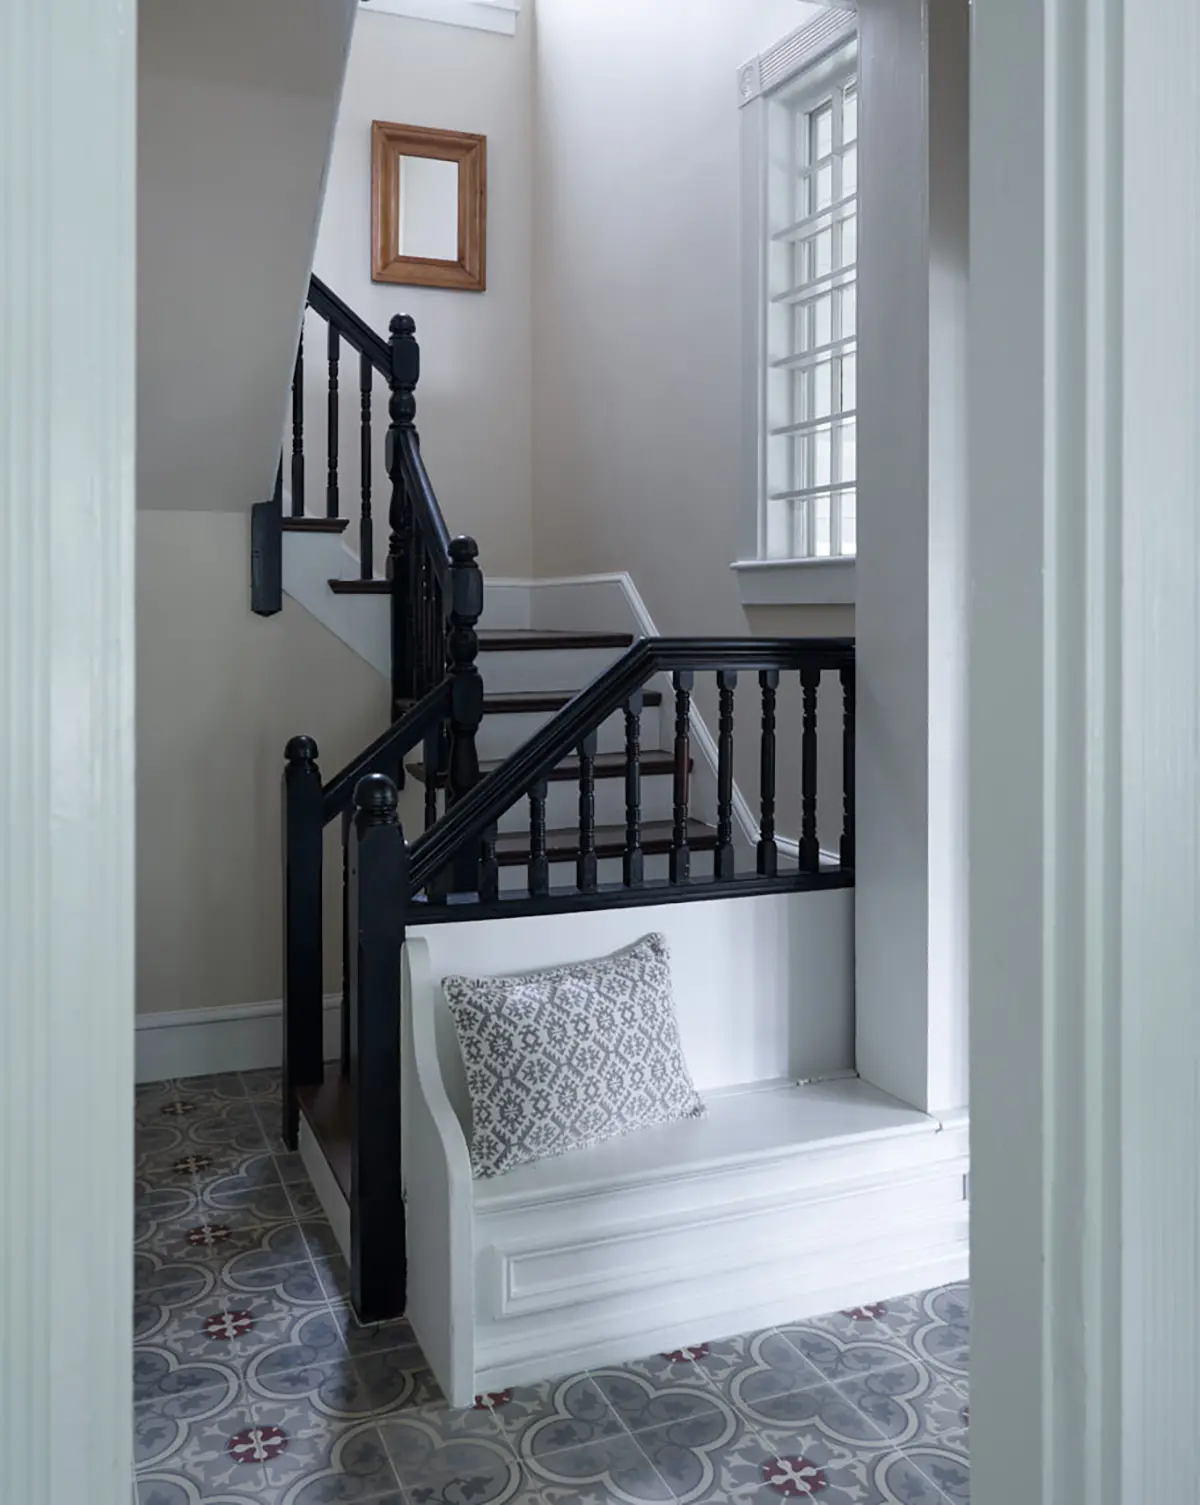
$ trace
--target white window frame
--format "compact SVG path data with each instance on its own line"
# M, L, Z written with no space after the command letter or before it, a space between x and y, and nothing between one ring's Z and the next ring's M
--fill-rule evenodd
M744 605L852 604L855 598L855 557L765 558L766 445L765 441L766 371L765 367L769 233L768 166L769 109L774 99L808 74L815 91L824 79L843 68L857 46L857 20L853 11L832 7L738 70L742 160L743 371L740 558L733 565Z
M518 14L520 9L519 0L360 0L360 9L399 17L422 20L486 31L511 36L515 35Z

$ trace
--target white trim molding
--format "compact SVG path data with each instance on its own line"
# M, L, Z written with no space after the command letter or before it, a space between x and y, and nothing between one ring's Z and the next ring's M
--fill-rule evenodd
M854 557L760 560L752 559L735 561L731 566L736 574L742 606L854 605L856 597L856 570Z
M131 1492L134 911L134 622L136 11L134 0L42 0L0 8L0 426L0 714L5 748L0 756L0 1265L0 1500L41 1505L127 1505Z
M138 1084L226 1072L256 1070L279 1066L282 1056L282 1002L276 1001L201 1009L142 1013L136 1016L136 1079ZM334 1060L340 1053L341 995L330 994L323 1000L323 1030L324 1060Z
M1200 11L1193 0L1008 1L974 6L972 63L969 569L969 872L973 1164L972 1505L998 1505L1012 1498L1012 1439L1021 1438L1022 1473L1038 1505L1125 1505L1199 1498L1200 1184L1200 876L1199 521L1200 301Z
M390 16L428 21L511 36L515 35L520 6L513 0L360 0L360 9Z

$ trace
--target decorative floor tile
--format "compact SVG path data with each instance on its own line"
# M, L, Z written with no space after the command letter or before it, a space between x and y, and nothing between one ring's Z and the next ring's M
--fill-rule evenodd
M526 1461L556 1451L626 1435L625 1427L590 1377L582 1375L531 1386L514 1387L492 1402L492 1409L503 1431Z
M941 1438L938 1443L921 1443L905 1450L905 1454L920 1472L936 1485L950 1505L969 1505L970 1481L969 1460L966 1432Z
M376 1324L360 1324L348 1304L337 1304L332 1309L344 1342L353 1355L362 1356L394 1349L403 1350L408 1354L414 1368L424 1367L425 1362L413 1330L406 1319Z
M970 1307L966 1286L952 1286L639 1360L479 1397L466 1411L447 1406L407 1321L360 1326L348 1303L348 1269L299 1159L279 1141L278 1073L264 1072L140 1088L135 1111L135 1505L619 1505L709 1505L811 1498L825 1505L969 1505L967 1380Z
M812 1386L822 1377L804 1358L793 1344L773 1329L748 1336L710 1344L708 1355L697 1364L712 1386L735 1407L772 1395Z
M713 1486L706 1491L679 1492L677 1498L685 1505L697 1505L727 1501L779 1505L780 1498L820 1501L820 1505L946 1505L933 1483L901 1451L889 1450L865 1456L836 1447L814 1432L779 1430L750 1434L718 1460Z
M636 1433L670 1423L684 1423L696 1417L719 1412L731 1415L728 1407L717 1394L698 1377L690 1383L681 1379L658 1384L641 1373L615 1368L591 1371L590 1378L627 1430Z
M288 1505L340 1505L345 1502L399 1498L399 1482L377 1426L367 1421L350 1427L328 1427L291 1436L287 1449L265 1462L266 1477L274 1499L286 1500Z
M936 1441L949 1434L962 1432L966 1425L966 1397L956 1384L929 1367L910 1361L895 1367L845 1381L837 1388L859 1409L894 1447L907 1448L916 1443Z
M233 1301L239 1301L246 1297L257 1295L296 1307L326 1307L329 1302L326 1291L310 1258L294 1264L279 1264L272 1260L264 1260L261 1252L232 1258L220 1271L220 1288Z
M726 1406L721 1405L715 1409L697 1412L688 1417L651 1430L637 1432L634 1438L677 1500L708 1497L720 1475L722 1459L744 1441L748 1433L745 1423Z
M819 1376L835 1382L905 1363L912 1358L911 1351L889 1334L872 1327L842 1335L819 1325L806 1322L781 1326L780 1334Z
M803 1390L749 1397L732 1393L733 1407L754 1430L793 1428L810 1432L832 1446L868 1453L877 1451L889 1445L880 1430L853 1403L842 1388L828 1383L818 1383Z
M383 1421L378 1428L409 1505L504 1505L513 1500L523 1505L538 1498L530 1483L530 1475L499 1434L447 1439L429 1420L415 1415Z
M529 1459L530 1475L541 1484L542 1499L558 1505L590 1505L594 1502L620 1501L625 1505L674 1500L673 1492L634 1437L622 1434L568 1448L544 1453Z

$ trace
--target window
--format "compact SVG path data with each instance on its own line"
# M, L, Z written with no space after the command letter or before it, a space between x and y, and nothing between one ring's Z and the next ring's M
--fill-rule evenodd
M851 560L857 545L856 453L858 154L857 42L853 16L831 11L741 70L743 115L743 163L747 186L744 208L746 437L745 456L749 564Z

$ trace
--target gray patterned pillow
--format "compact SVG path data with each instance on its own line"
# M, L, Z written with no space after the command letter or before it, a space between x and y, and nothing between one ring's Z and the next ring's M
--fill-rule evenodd
M519 1165L574 1149L588 1147L638 1128L706 1114L683 1057L672 994L668 945L663 934L651 934L606 957L522 974L479 978L445 976L442 983L464 1061L473 1117L471 1157L474 1176L495 1176Z

